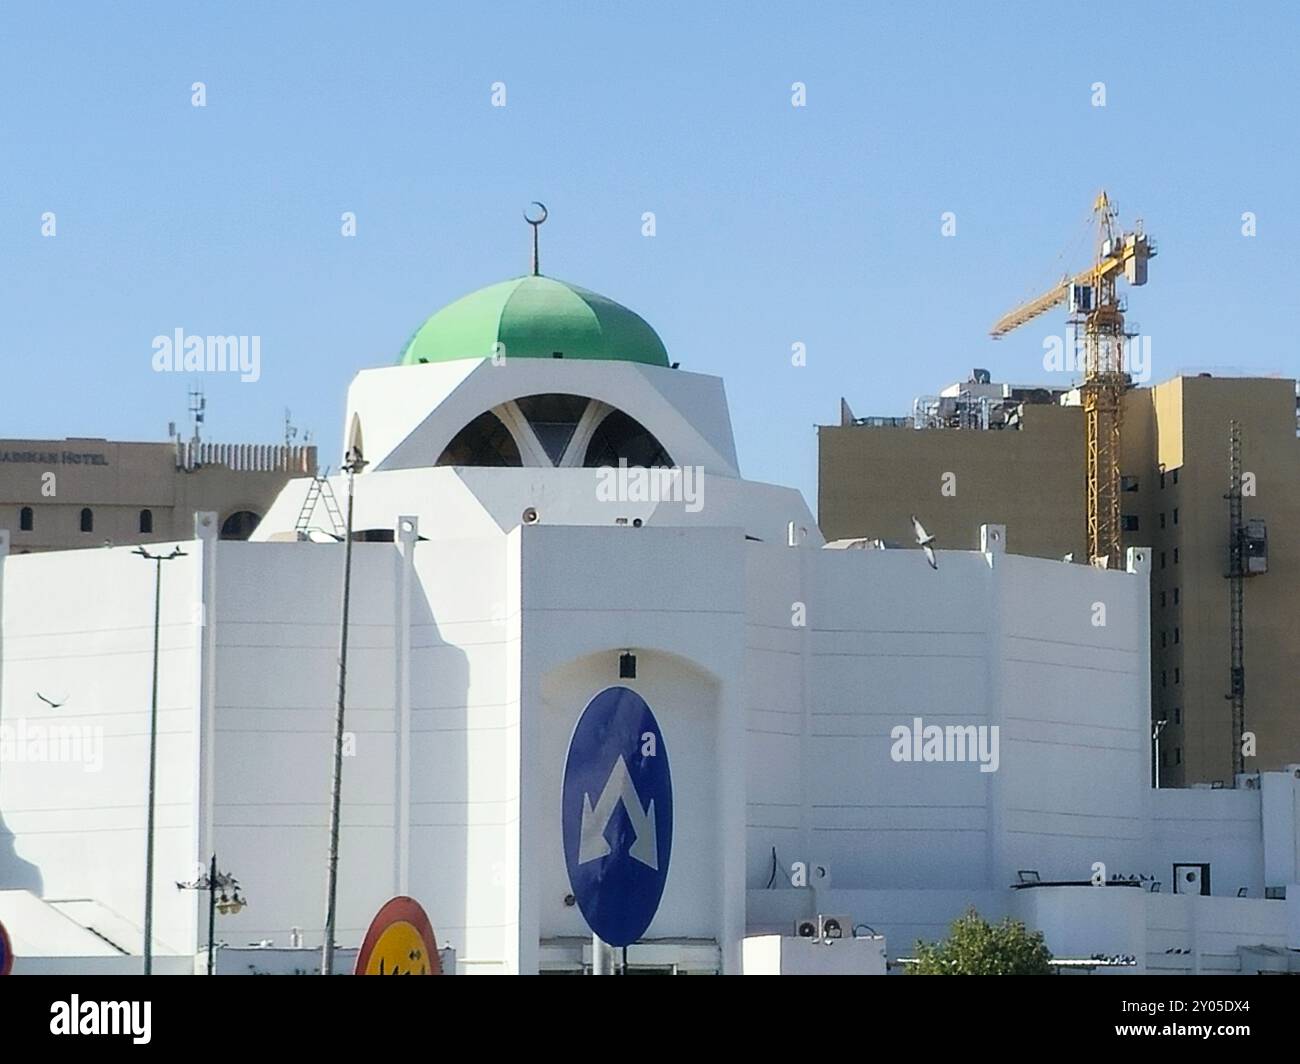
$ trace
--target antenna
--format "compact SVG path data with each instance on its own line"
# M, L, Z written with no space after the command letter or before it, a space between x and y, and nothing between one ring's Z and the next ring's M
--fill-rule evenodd
M524 219L533 229L532 275L536 276L540 275L538 229L548 219L548 211L545 205L538 201L533 201L531 205L540 209L540 215L536 218L530 217L527 208L524 212Z
M189 392L189 411L193 425L193 441L196 445L201 439L201 431L200 427L205 422L206 400L202 389L191 388Z

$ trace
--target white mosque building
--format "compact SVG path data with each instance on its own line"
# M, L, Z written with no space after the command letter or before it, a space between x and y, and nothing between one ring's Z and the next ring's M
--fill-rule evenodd
M566 752L580 714L598 692L622 685L652 708L671 762L673 818L661 903L628 963L685 972L741 972L749 937L786 934L823 913L883 942L892 965L970 906L1040 928L1058 958L1124 958L1122 971L1243 972L1300 968L1300 766L1241 778L1230 789L1151 789L1147 556L1131 549L1124 572L1015 555L1015 533L990 512L979 552L883 549L824 542L800 493L741 477L722 380L676 367L652 327L627 307L536 273L475 291L431 316L392 366L360 371L349 389L343 445L368 463L355 479L337 943L356 947L377 908L395 894L418 898L463 974L576 971L591 960L591 937L566 866L561 820ZM347 482L290 481L249 542L219 540L220 514L199 513L183 556L162 564L154 930L155 970L194 970L207 942L206 899L175 887L215 852L250 904L217 920L217 940L238 947L319 949L323 926ZM141 955L155 565L124 548L11 556L0 530L0 907L18 971L137 971Z

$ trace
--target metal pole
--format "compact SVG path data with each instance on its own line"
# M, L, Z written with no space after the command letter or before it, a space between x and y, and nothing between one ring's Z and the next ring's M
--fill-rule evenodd
M166 555L152 555L142 546L132 552L156 563L154 631L152 674L152 695L151 699L146 840L145 907L143 937L143 975L152 975L152 925L155 815L159 668L161 589L161 563L185 555L178 546Z
M149 753L146 848L144 936L143 953L143 975L152 975L152 929L156 779L156 757L157 733L159 656L161 572L162 557L156 557L155 601Z
M1245 683L1244 656L1244 581L1245 573L1243 553L1244 537L1241 478L1241 436L1239 423L1234 419L1230 421L1230 486L1226 497L1229 502L1230 657L1230 691L1227 697L1231 703L1232 758L1233 786L1237 786L1237 776L1245 772L1243 750Z
M342 763L343 757L346 684L354 501L353 482L355 473L366 464L355 449L350 451L344 468L348 474L348 498L346 524L344 572L337 706L336 710L331 804L326 917L322 953L322 975L333 975L339 843Z
M207 964L207 975L212 976L214 972L214 945L217 879L217 859L214 851L211 860L209 874L209 914Z

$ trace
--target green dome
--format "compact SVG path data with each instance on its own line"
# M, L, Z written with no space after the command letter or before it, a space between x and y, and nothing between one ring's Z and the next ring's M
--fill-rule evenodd
M403 349L398 364L407 365L493 356L496 343L504 345L505 358L554 358L557 352L567 359L622 360L667 367L669 363L665 347L653 328L635 312L594 292L543 276L531 275L491 285L456 300L426 320Z

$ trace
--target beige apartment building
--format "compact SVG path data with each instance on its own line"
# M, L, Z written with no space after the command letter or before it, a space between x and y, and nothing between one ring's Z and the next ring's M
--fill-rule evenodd
M0 440L0 526L12 533L11 552L18 553L192 539L194 511L215 511L221 519L221 538L246 539L288 478L316 473L316 448L180 442L140 443L83 438L59 440Z
M1240 424L1245 521L1262 519L1267 532L1267 571L1244 580L1245 729L1256 737L1256 756L1244 760L1247 773L1300 762L1300 464L1296 381L1270 378L1221 378L1202 375L1129 390L1125 401L1122 455L1124 546L1151 546L1152 720L1165 720L1157 739L1161 786L1233 783L1230 671L1231 646L1229 556L1230 422ZM1084 425L1076 394L1066 389L1017 388L992 382L979 370L971 380L917 400L910 418L854 418L845 406L840 426L819 426L819 524L828 540L863 537L902 547L913 547L910 514L916 514L941 547L975 550L979 523L1006 523L1009 551L1085 562Z

